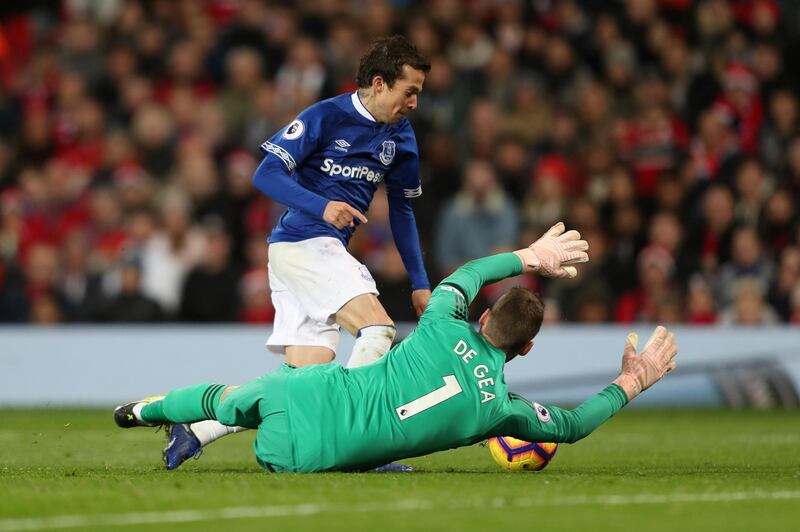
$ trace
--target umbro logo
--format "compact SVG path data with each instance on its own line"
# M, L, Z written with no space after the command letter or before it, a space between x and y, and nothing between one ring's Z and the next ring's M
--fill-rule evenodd
M348 152L348 148L352 145L343 139L339 139L334 142L335 145L334 148L336 151Z

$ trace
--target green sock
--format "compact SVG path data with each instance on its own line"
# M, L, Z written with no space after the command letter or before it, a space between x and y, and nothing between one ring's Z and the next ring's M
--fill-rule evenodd
M209 419L216 419L216 409L220 397L227 386L219 384L202 384L176 389L169 393L161 400L145 405L141 411L141 417L144 421L161 423L165 422L178 423L189 423Z

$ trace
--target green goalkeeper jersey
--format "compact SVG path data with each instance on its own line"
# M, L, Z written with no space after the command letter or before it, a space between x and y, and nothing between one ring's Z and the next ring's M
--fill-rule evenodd
M406 339L373 364L355 369L347 369L337 364L307 367L284 372L281 380L288 437L284 463L274 464L276 453L269 453L275 470L294 471L356 470L370 468L400 459L471 444L492 436L507 435L530 441L572 442L586 435L621 408L626 402L624 392L613 384L573 411L528 402L508 392L503 373L505 353L493 346L466 321L468 305L482 286L520 273L522 266L516 254L507 253L473 261L463 266L437 286L417 327Z

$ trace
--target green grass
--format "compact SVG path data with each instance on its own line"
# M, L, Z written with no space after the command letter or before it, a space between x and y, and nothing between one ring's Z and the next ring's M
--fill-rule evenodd
M79 530L131 529L194 531L216 528L244 530L482 530L514 529L529 530L797 530L800 519L800 413L737 411L623 412L593 435L575 445L561 445L555 459L544 472L510 474L498 469L484 448L476 446L408 461L419 471L405 474L266 474L258 468L250 450L253 432L232 436L209 447L202 459L171 473L161 469L160 453L164 435L150 429L116 430L109 412L77 410L0 410L0 531L73 524ZM203 521L167 523L182 516ZM150 523L142 523L142 512L153 512ZM164 514L176 510L196 510L202 513ZM130 524L115 526L126 518ZM78 516L67 522L62 516Z

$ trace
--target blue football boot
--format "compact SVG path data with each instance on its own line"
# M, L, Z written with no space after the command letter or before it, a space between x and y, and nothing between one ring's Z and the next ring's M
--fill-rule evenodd
M168 470L174 470L187 460L191 458L199 458L202 453L202 447L200 442L187 424L172 424L168 425L167 432L168 443L162 453L164 462Z

